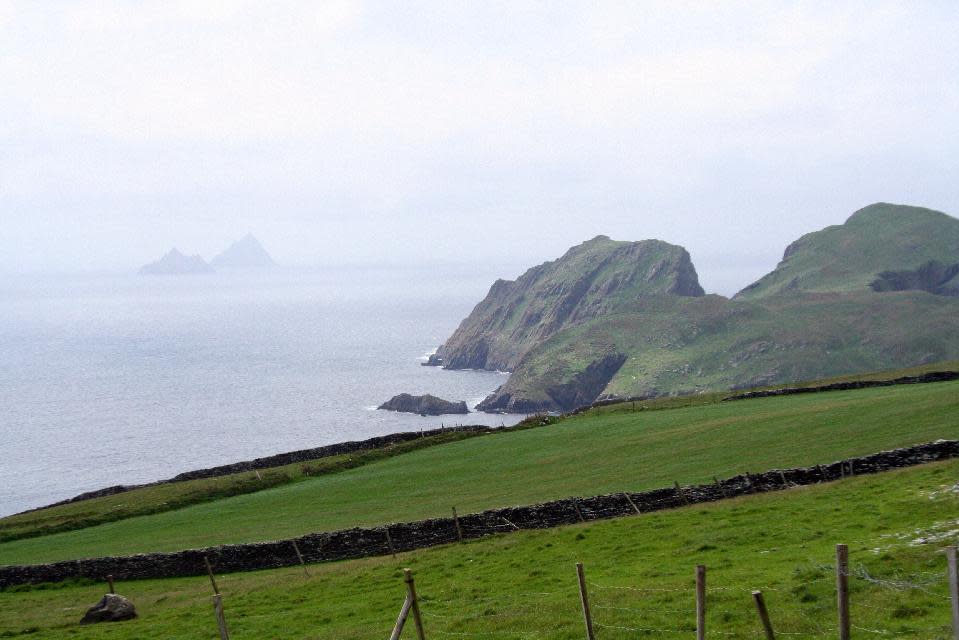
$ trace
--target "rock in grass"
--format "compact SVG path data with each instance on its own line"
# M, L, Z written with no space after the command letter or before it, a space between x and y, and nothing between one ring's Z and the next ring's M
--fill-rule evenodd
M101 600L87 611L79 623L86 624L102 622L111 622L127 620L137 618L137 613L135 607L131 601L124 597L116 594L106 594Z
M418 396L402 393L392 398L378 407L377 409L401 412L415 413L423 415L464 414L470 413L465 401L451 402L429 394Z

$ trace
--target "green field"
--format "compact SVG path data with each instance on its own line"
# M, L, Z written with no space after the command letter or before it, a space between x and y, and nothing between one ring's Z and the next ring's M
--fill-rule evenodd
M708 632L711 637L757 638L762 636L749 591L757 587L764 591L776 631L808 637L835 638L833 544L844 541L850 548L853 637L895 636L928 640L950 638L943 545L956 542L959 460L908 469L658 513L546 530L505 535L405 554L312 566L309 579L297 568L235 574L218 577L233 640L387 638L404 596L401 567L411 567L415 573L428 638L462 637L580 639L584 637L574 567L576 561L584 561L599 640L640 637L693 637L693 574L696 563L708 566ZM0 637L94 640L175 639L213 638L216 634L207 579L199 577L119 583L117 590L137 603L141 617L134 621L80 627L77 623L84 610L103 595L103 585L15 588L0 593ZM409 626L403 638L416 637Z
M731 402L658 411L604 411L565 420L544 428L493 434L413 452L342 472L163 513L132 518L80 530L0 544L0 564L22 564L64 559L199 547L213 544L284 538L308 532L448 515L452 505L463 513L499 506L525 504L575 495L586 495L710 481L714 477L781 467L804 466L942 438L959 438L959 381Z

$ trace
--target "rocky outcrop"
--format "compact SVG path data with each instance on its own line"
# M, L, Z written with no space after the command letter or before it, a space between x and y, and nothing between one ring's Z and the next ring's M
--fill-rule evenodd
M619 353L612 353L592 362L565 382L547 386L545 390L546 397L538 400L530 399L516 393L508 381L479 404L477 410L493 413L527 413L571 411L576 408L594 402L625 361L626 355Z
M429 394L417 396L403 393L393 397L388 401L380 405L377 409L399 412L413 413L423 415L468 414L469 411L465 401L451 402Z
M135 607L131 601L124 597L116 594L105 594L100 601L89 609L87 611L81 620L79 624L87 624L103 622L115 622L133 619L137 617L137 613Z
M200 255L186 256L177 249L173 248L157 261L143 266L139 271L139 275L179 275L210 273L215 270Z
M924 291L937 295L959 297L959 263L947 265L937 261L929 261L915 270L883 271L870 285L873 290L878 292L916 290Z
M226 250L214 257L211 261L211 265L217 269L260 269L277 267L276 263L259 242L252 234L248 234L241 239L233 243Z
M106 574L122 580L206 575L206 560L220 573L294 566L302 560L311 563L383 555L456 542L461 534L465 540L525 529L543 529L594 520L634 515L757 493L774 491L838 480L854 475L875 473L959 457L959 440L942 440L934 442L810 467L776 470L755 474L748 473L706 484L680 487L667 487L641 492L624 492L587 497L572 497L534 505L507 507L459 516L458 523L451 518L438 518L363 529L359 528L309 534L298 538L271 542L229 545L167 553L150 553L131 556L72 560L42 565L0 566L0 589L15 585L62 581L73 578L101 579Z
M688 253L681 247L657 240L634 242L616 242L605 236L597 237L571 249L561 258L530 269L515 281L496 280L487 295L426 364L453 369L478 369L512 371L529 349L565 329L614 312L645 295L703 296L703 291Z

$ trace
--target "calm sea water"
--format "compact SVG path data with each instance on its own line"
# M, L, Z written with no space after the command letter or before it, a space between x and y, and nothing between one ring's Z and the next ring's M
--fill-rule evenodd
M175 277L122 276L0 279L0 428L0 515L6 515L112 484L137 483L169 477L183 471L329 443L455 423L509 425L518 417L477 414L428 418L373 409L397 392L428 393L474 405L506 380L505 374L472 371L454 372L419 365L451 332L501 273L479 273L466 269L377 269L373 268Z

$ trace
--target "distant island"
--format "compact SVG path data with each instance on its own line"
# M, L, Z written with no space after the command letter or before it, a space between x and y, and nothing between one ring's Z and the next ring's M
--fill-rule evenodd
M178 275L211 273L218 269L260 269L275 268L277 264L252 234L248 234L241 239L233 243L225 250L216 256L208 263L199 255L186 256L175 247L158 260L143 266L139 271L139 275Z
M177 275L211 273L215 271L200 255L187 256L174 247L158 260L143 266L139 271L139 275Z
M248 234L241 239L233 243L224 251L211 260L211 265L217 269L227 268L232 269L274 268L278 265L266 251L258 240L252 234Z

